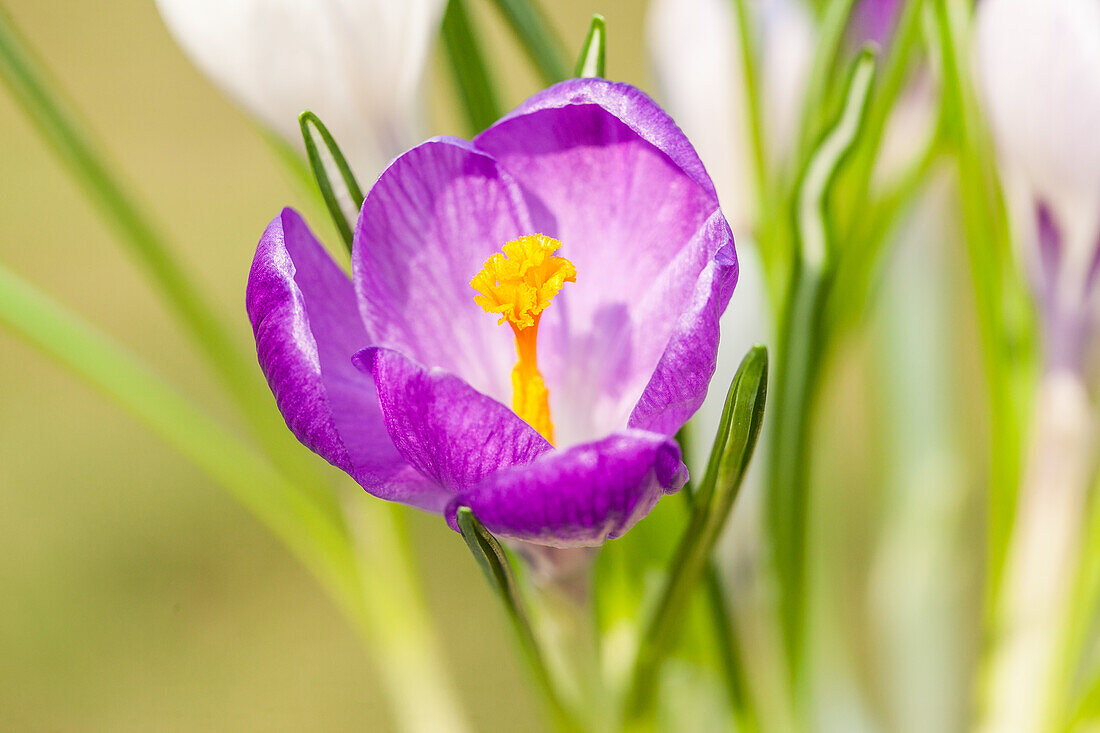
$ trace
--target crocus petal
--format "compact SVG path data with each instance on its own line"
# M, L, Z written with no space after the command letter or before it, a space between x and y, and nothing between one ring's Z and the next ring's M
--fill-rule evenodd
M354 167L364 172L374 172L416 139L421 101L420 87L432 41L441 16L443 0L403 0L399 2L365 0L155 0L169 30L198 66L242 105L285 138L299 144L298 115L304 108L314 110L331 130Z
M448 521L455 530L458 506L468 506L489 531L499 536L559 547L596 546L622 535L651 510L661 496L680 489L688 478L676 443L668 437L640 431L625 431L598 441L548 453L524 466L499 471L455 499L447 510Z
M504 116L474 140L478 147L493 153L503 161L517 156L526 157L536 152L559 157L571 148L587 145L603 146L615 142L629 142L631 136L622 136L614 122L624 125L637 137L663 153L710 197L716 199L714 186L693 146L669 115L641 90L628 84L612 82L599 78L582 78L564 81L538 93ZM521 130L545 130L547 120L564 126L538 139L523 141ZM596 107L604 113L590 116L581 111L568 112L577 107ZM548 110L563 110L567 115L537 115ZM592 161L589 166L608 161Z
M689 455L684 458L693 476L701 476L706 467L712 445L712 438L718 430L729 386L744 356L753 345L764 344L770 348L774 343L769 305L766 291L763 266L755 247L743 247L738 254L738 282L727 309L720 319L721 335L714 374L704 401L692 418L689 427L694 440L690 441ZM761 440L756 450L757 458L751 465L758 468L763 462L759 456L766 446L766 441Z
M716 364L720 333L720 320L728 304L738 278L738 264L729 227L719 212L715 212L697 236L696 253L713 255L696 284L690 306L679 318L666 347L650 379L630 416L629 426L672 435L691 417L704 401Z
M371 342L359 317L351 281L331 259L296 212L286 209L270 223L259 243L248 281L246 305L255 335L260 365L289 428L303 444L358 480L369 492L381 497L439 510L444 499L435 486L408 468L391 443L382 418L372 380L353 366L350 356Z
M551 448L550 444L535 430L504 405L478 392L457 377L440 369L428 369L395 351L373 346L356 355L355 362L360 369L371 375L377 387L380 406L393 444L410 466L437 485L452 493L464 491L499 469L529 462Z
M490 153L545 209L531 208L539 230L562 241L561 254L576 263L577 279L543 315L540 330L540 365L550 392L551 410L561 446L575 444L622 430L676 330L681 316L693 306L697 281L722 245L716 238L698 236L718 207L713 186L689 142L668 115L637 88L600 79L581 79L564 82L541 92L477 137L474 144ZM602 344L599 361L592 358L594 344Z
M977 70L985 108L1001 158L1001 167L1020 238L1030 244L1026 249L1033 270L1039 270L1036 218L1037 205L1047 206L1062 237L1061 267L1057 290L1065 305L1079 302L1088 289L1089 275L1100 235L1100 146L1096 142L1096 131L1100 129L1100 5L1093 0L1049 0L1040 3L1023 0L987 0L979 4L976 31Z
M424 143L403 154L388 167L365 198L355 235L353 270L363 316L378 345L392 347L426 365L442 368L459 376L481 392L504 402L511 399L510 372L516 358L510 330L497 325L497 319L476 305L470 281L490 255L509 240L533 232L519 189L490 156L476 150L469 142L451 138L438 138Z

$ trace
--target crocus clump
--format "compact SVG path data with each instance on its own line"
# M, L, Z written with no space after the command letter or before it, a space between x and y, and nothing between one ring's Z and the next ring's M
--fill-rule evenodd
M247 305L263 370L288 426L301 441L375 495L443 514L454 528L457 509L467 505L489 530L500 536L555 546L594 546L624 533L688 477L673 435L700 406L714 370L721 317L737 280L737 264L732 236L700 158L670 117L637 88L598 78L562 82L534 96L471 141L445 137L430 139L397 158L382 173L363 202L354 238L351 280L331 259L297 213L285 208L270 224L259 243L248 284Z

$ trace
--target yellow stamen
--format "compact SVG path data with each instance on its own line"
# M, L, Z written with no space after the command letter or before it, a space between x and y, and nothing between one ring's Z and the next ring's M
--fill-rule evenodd
M518 360L512 372L513 410L550 442L554 442L547 390L537 366L537 330L541 314L566 282L575 282L576 268L567 258L552 255L562 246L559 241L540 234L524 236L504 244L502 253L495 253L485 262L482 270L474 276L470 284L478 294L473 299L488 313L500 313L499 324L509 322L515 334Z

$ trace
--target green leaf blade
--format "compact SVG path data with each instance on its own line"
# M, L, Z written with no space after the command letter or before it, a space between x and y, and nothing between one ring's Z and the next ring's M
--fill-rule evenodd
M518 38L527 54L546 83L553 84L566 79L569 74L569 67L560 42L541 9L534 0L492 0L495 4Z
M335 225L350 254L352 247L355 227L364 196L345 157L330 132L315 113L306 109L299 117L299 125L314 178ZM339 174L339 181L335 182L330 174L332 168Z
M544 695L547 704L562 730L580 730L558 692L528 617L507 556L499 542L480 522L469 507L458 507L456 518L460 532L468 548L501 600L512 624L524 656L535 679Z
M50 149L55 153L133 258L142 268L214 367L233 395L256 397L253 360L247 357L181 264L147 213L113 170L107 158L98 147L91 131L64 97L7 13L0 6L0 76Z
M574 68L574 77L582 78L595 77L604 77L606 65L606 22L604 16L594 13L588 33Z
M51 151L56 155L102 218L169 307L176 319L183 325L267 451L272 461L319 501L329 503L336 512L334 497L320 478L314 459L284 448L292 440L281 417L271 408L270 392L257 374L254 351L250 354L203 293L197 282L186 272L174 250L138 198L130 192L123 179L97 145L92 131L68 102L6 12L0 6L0 75Z
M0 323L92 385L104 392L228 491L285 542L343 603L355 603L356 589L345 529L336 517L286 478L231 431L172 387L131 354L111 342L107 336L69 312L4 267L0 265Z
M819 382L822 355L828 334L824 330L824 306L832 285L835 260L833 243L826 213L826 203L840 166L856 145L866 117L868 97L875 74L875 54L868 48L855 60L848 75L842 107L806 164L796 195L796 227L798 248L780 328L781 359L777 373L778 388L765 508L766 525L778 582L780 615L789 672L795 681L801 673L804 611L807 519L810 418L815 391Z
M653 705L655 688L660 667L671 651L690 599L705 571L714 548L733 507L760 433L767 396L768 356L765 346L756 346L746 354L730 386L706 472L697 493L691 520L680 542L654 613L642 635L626 702L625 718L632 721L643 720Z
M493 83L480 46L472 28L464 0L449 0L444 14L441 33L448 62L462 102L470 134L477 134L494 123L502 114Z

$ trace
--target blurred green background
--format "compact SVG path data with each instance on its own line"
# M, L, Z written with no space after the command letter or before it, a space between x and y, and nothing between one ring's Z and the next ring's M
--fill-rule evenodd
M0 731L387 730L393 726L378 687L379 675L357 637L315 582L247 512L121 410L5 331L0 330ZM243 308L244 284L257 237L281 205L306 203L254 126L194 69L166 33L151 0L5 0L4 6L94 130L106 151L167 230L188 270L204 284L218 307L236 315L240 340L252 338ZM218 391L190 343L6 92L0 89L0 258L15 271L94 323L216 410ZM538 711L510 644L509 629L461 540L436 518L409 511L419 562L448 663L463 670L453 678L478 730L537 729ZM641 3L573 1L546 3L562 39L579 47L593 12L601 11L614 29L608 74L645 85ZM473 3L506 104L515 104L537 88L536 79L488 3ZM432 70L432 133L462 133L447 73L438 54Z

